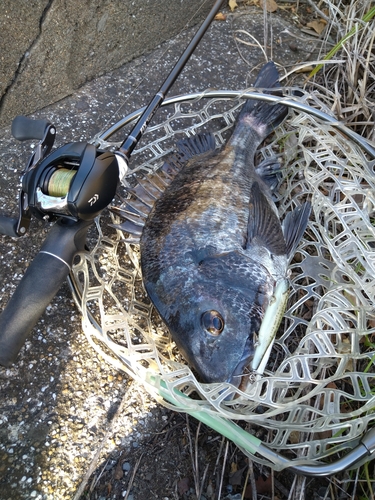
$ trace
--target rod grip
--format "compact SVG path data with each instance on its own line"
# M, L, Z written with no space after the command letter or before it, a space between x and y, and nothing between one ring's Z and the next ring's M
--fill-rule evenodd
M67 277L75 255L80 251L84 251L87 232L93 221L81 221L77 222L61 219L50 231L41 249L29 266L11 298L0 316L0 365L9 366L14 362L19 352L36 323L56 294Z
M52 255L41 252L40 251L31 263L13 295L0 316L0 364L4 366L10 366L15 360L27 337L69 274L69 268L67 264Z

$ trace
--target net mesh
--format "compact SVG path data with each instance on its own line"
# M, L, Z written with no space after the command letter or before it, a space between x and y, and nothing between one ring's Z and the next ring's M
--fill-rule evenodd
M344 449L353 447L375 418L375 307L375 179L372 158L336 127L305 112L290 109L288 118L276 131L259 153L258 161L277 155L283 166L276 202L281 218L306 199L311 199L313 210L309 224L291 265L290 292L287 308L264 373L243 392L228 384L201 384L186 364L146 295L142 285L139 247L123 242L123 234L110 226L110 222L119 222L111 213L102 214L90 236L92 250L80 257L73 270L72 278L82 305L84 329L91 344L107 360L141 382L159 401L158 384L162 381L178 402L174 409L202 409L236 421L275 451L284 453L291 460L334 457ZM240 93L236 99L200 98L168 105L158 113L158 120L147 132L132 158L131 169L124 181L125 186L134 185L139 177L147 175L161 166L163 157L173 150L176 140L205 130L214 131L218 146L225 143L242 101ZM324 105L312 94L302 93L296 100L326 112ZM116 137L100 143L101 148L116 148ZM154 375L155 385L148 384L150 373ZM176 387L182 394L173 392Z

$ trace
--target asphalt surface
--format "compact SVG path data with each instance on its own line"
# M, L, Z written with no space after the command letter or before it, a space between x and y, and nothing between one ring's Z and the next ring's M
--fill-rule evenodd
M129 450L141 446L144 439L164 422L165 410L155 403L140 386L106 363L91 349L82 331L80 315L72 300L68 286L64 284L28 339L15 364L9 368L0 368L0 500L15 499L70 499L75 497L90 466L97 461L105 461L108 453L120 445ZM195 29L189 29L156 49L113 72L88 83L73 95L34 114L34 118L47 117L57 128L56 146L72 141L84 141L124 115L148 103L189 41ZM227 15L226 20L214 22L170 92L174 95L212 88L221 89L243 89L250 85L264 60L262 52L247 34L236 33L253 46L234 42L235 30L246 30L262 44L264 31L263 14L258 8L243 7ZM33 220L28 235L18 240L0 235L0 308L4 307L42 243L50 226L41 221ZM20 143L11 137L10 128L0 129L0 213L14 215L17 211L17 188L21 171L35 142ZM272 18L272 59L282 67L288 69L297 61L306 59L307 43L296 28L283 17L275 14Z

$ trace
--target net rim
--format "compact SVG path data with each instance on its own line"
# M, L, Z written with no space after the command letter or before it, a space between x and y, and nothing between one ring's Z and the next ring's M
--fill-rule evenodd
M175 104L193 101L198 101L202 99L226 99L230 100L239 99L254 99L276 104L283 104L297 111L309 114L329 124L346 135L358 145L375 160L375 145L352 130L339 120L332 114L320 110L301 101L300 96L293 96L293 92L301 94L301 89L295 88L289 88L290 95L277 96L263 93L255 90L250 91L208 90L201 92L182 94L165 99L161 105L161 108ZM103 144L112 136L125 126L138 119L146 109L146 105L136 110L119 120L107 130L96 135L93 140L93 144L100 147Z

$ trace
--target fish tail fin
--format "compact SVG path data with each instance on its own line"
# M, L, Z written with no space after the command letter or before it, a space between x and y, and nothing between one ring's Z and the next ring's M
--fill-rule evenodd
M247 99L246 103L243 106L237 121L237 127L233 135L234 137L239 131L238 129L249 125L257 131L262 140L268 136L285 118L288 112L287 106L279 104L269 103L265 101L251 99ZM264 92L273 95L281 95L281 87L279 81L279 76L276 65L271 61L263 66L253 86L254 88L275 89Z

